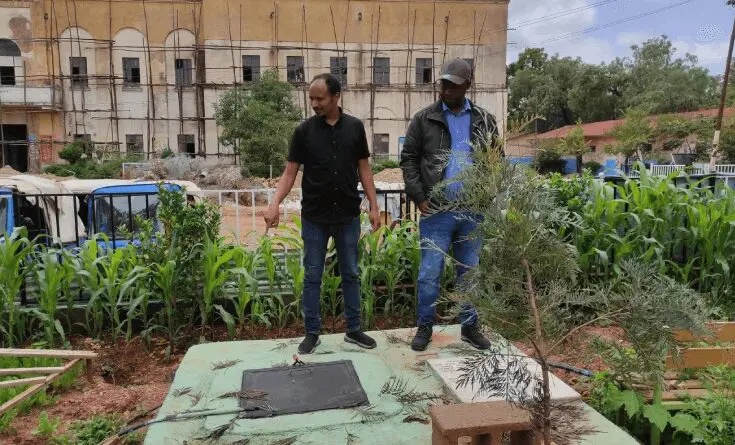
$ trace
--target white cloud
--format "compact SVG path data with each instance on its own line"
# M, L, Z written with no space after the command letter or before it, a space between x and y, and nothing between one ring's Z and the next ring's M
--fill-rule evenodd
M720 66L722 70L726 64L727 52L729 48L729 42L725 41L706 43L701 43L693 42L682 39L677 39L672 42L677 51L677 56L682 57L687 53L697 56L699 64L707 67L716 66Z
M590 6L593 0L548 0L541 2L534 0L515 0L510 2L509 13L509 27L515 29L508 32L509 45L507 59L509 63L516 60L519 53L529 47L543 47L549 55L558 54L563 57L579 57L588 62L595 63L611 60L614 56L613 48L610 42L592 36L582 35L568 39L555 41L550 41L564 34L579 32L597 23L597 8Z
M650 33L637 31L632 32L623 32L619 33L616 37L616 41L617 45L621 46L628 50L631 45L639 45L645 41L650 39L656 37Z
M644 30L619 32L615 37L604 39L597 37L596 33L578 34L562 40L550 41L566 34L577 33L610 20L617 15L626 16L640 11L641 3L651 5L644 10L670 0L619 0L601 7L590 7L598 0L511 0L509 8L509 28L517 28L508 32L508 40L507 63L517 60L518 54L528 47L543 47L549 55L558 54L563 57L579 57L589 63L611 62L615 57L630 55L630 45L639 44L661 34L648 31L638 22L632 27ZM669 35L678 51L677 56L682 57L688 52L697 56L700 64L714 72L721 72L725 63L728 41L717 36L715 41L708 41L701 36L711 36L715 30L707 29L698 33L697 37ZM537 23L528 24L529 20Z

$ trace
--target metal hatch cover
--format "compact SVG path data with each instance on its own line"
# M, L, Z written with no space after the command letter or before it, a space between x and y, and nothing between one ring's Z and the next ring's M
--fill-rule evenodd
M263 400L240 399L240 407L245 410L244 417L250 418L312 412L324 410L350 408L370 404L350 359L338 361L248 370L243 371L242 384L242 393L261 391L267 394Z

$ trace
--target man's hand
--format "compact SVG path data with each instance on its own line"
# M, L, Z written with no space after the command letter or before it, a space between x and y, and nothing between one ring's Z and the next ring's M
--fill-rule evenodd
M420 211L424 216L428 215L430 210L429 205L429 200L425 200L418 204L418 207Z
M266 224L266 229L277 228L279 223L280 217L280 206L274 203L272 203L268 208L264 215L264 219Z
M380 218L380 214L377 208L371 208L371 209L368 214L369 218L372 228L373 232L378 230L380 228L381 224Z

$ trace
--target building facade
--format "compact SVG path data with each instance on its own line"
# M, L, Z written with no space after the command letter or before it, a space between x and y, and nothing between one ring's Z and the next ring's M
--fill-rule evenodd
M0 1L0 138L3 142L2 164L33 171L58 160L58 151L67 143L79 140L93 144L99 152L138 154L143 160L167 149L205 158L207 164L230 164L238 162L234 148L220 144L213 106L226 89L255 81L264 70L276 68L281 78L296 85L295 99L309 117L307 82L315 75L326 71L339 75L344 82L343 109L364 120L373 155L397 158L408 122L415 112L437 99L436 77L443 61L456 57L468 59L475 69L470 98L496 115L501 127L505 120L507 96L505 69L508 0L457 0L429 1L374 0L370 1L222 0L52 0Z

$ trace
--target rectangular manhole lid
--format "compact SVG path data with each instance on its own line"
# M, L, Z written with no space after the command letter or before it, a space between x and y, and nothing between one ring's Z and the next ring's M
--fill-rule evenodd
M240 399L240 405L246 412L246 417L260 417L274 415L294 414L333 409L343 409L370 404L350 359L339 361L249 370L243 371L242 384L242 393L257 391L266 393L264 400Z

